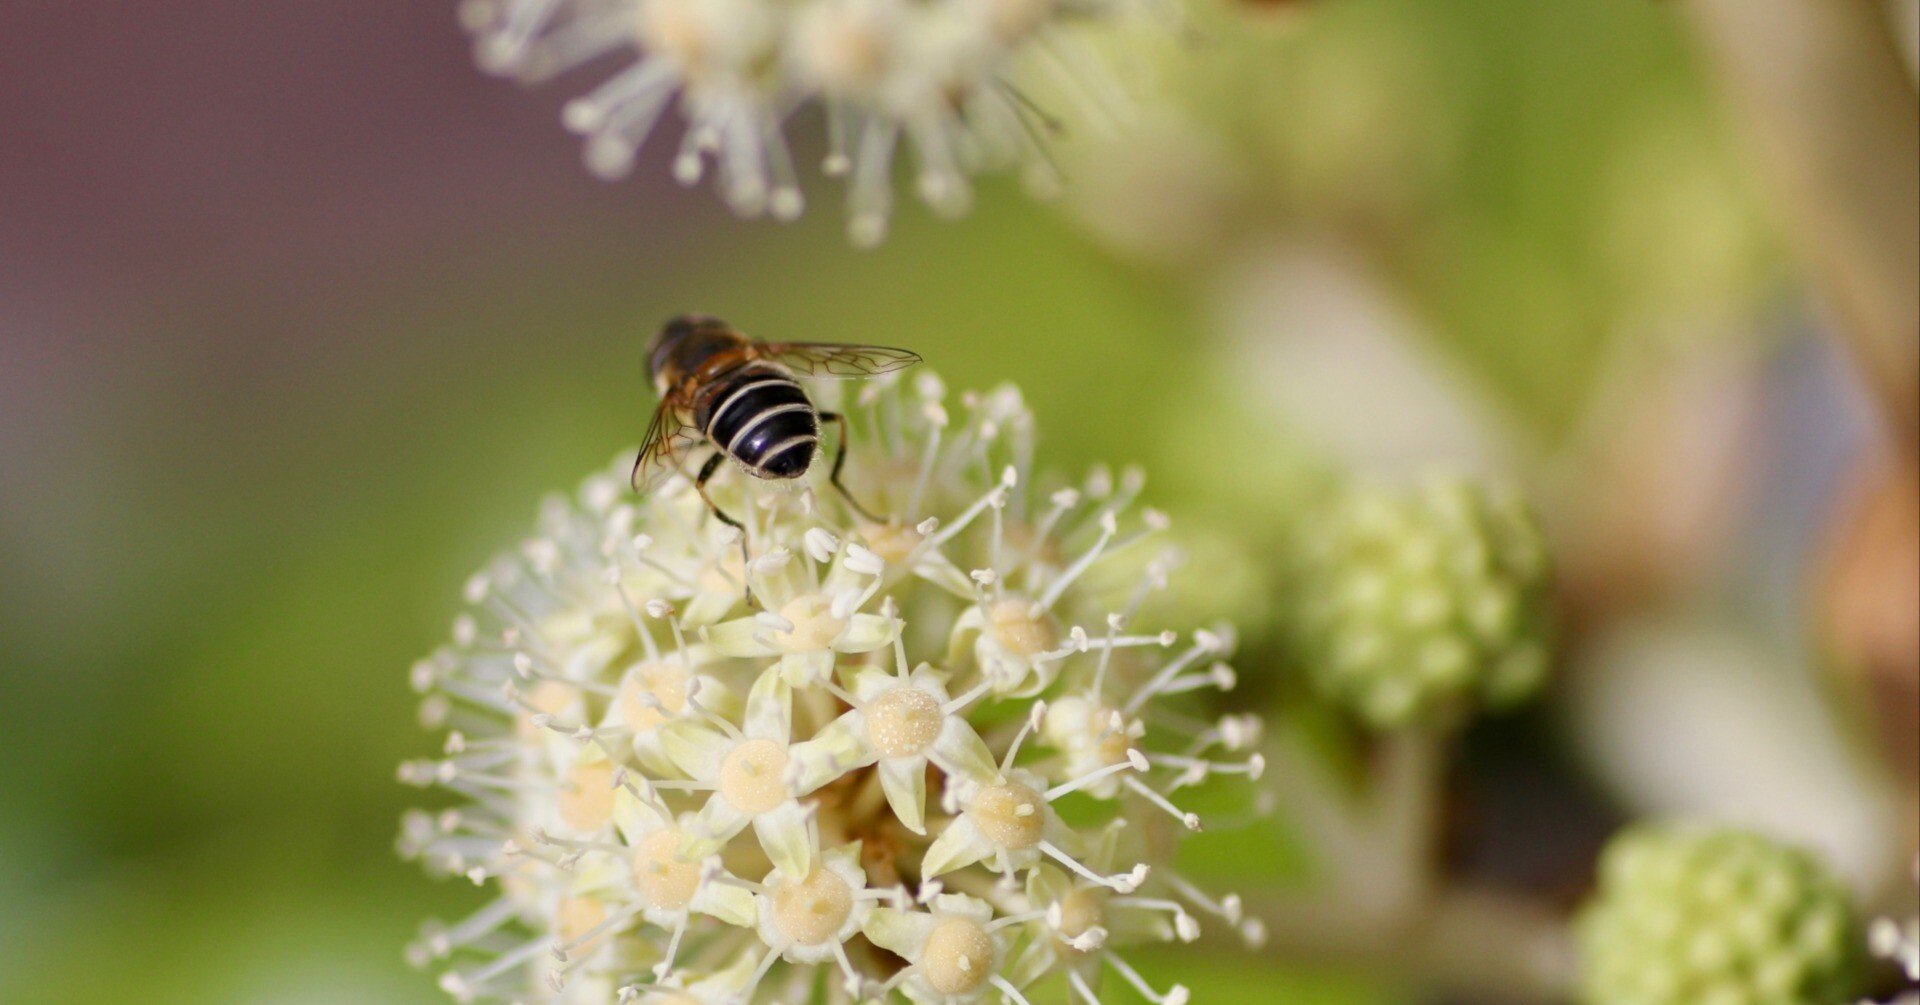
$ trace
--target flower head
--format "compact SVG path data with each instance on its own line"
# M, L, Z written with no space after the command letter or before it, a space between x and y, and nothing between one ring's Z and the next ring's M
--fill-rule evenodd
M1037 181L1051 178L1046 135L1058 125L1029 95L1029 73L1058 83L1077 107L1093 115L1112 115L1119 84L1086 36L1134 12L1125 0L1062 3L1057 0L800 0L467 0L462 11L483 70L533 82L615 53L629 65L565 107L566 127L584 137L586 164L602 177L621 177L632 169L639 149L671 109L687 123L672 165L677 180L692 185L712 170L724 199L740 214L790 219L802 212L803 196L784 131L795 110L811 105L824 110L829 147L822 170L850 178L849 225L856 242L880 241L892 206L891 181L896 150L911 147L916 159L918 195L938 212L957 215L971 202L969 176L979 171L1023 164Z
M1645 825L1614 839L1601 858L1599 888L1578 919L1581 1000L1597 1005L1627 1002L1682 1005L1733 1001L1809 1005L1846 1001L1858 990L1862 943L1847 891L1810 856L1745 832Z
M1125 628L1178 584L1137 551L1161 549L1162 515L1132 515L1141 478L1098 470L1080 483L1034 485L1031 418L1013 390L961 397L958 423L936 378L876 382L842 408L862 419L845 477L887 519L873 523L835 496L723 477L711 487L749 525L750 557L682 479L641 500L625 495L615 472L590 477L576 501L550 501L533 538L470 581L452 643L414 668L429 724L449 730L443 757L403 765L402 778L463 797L454 809L408 816L401 846L436 871L467 876L495 897L467 920L428 929L412 952L457 1000L704 1004L794 1001L798 988L829 987L838 1002L902 994L921 1003L1024 1002L1025 989L1051 981L1092 1002L1105 972L1160 1002L1179 1005L1184 989L1155 990L1119 953L1132 941L1195 938L1204 914L1258 936L1233 896L1210 897L1167 865L1170 840L1202 823L1175 801L1189 785L1236 785L1260 772L1256 723L1242 715L1207 721L1172 709L1189 692L1232 688L1232 634L1222 627L1137 634ZM1107 564L1149 567L1133 590L1114 591Z
M1294 632L1317 689L1376 728L1445 724L1478 707L1502 709L1532 696L1544 681L1548 664L1546 635L1549 568L1544 541L1526 505L1516 495L1452 478L1435 478L1407 491L1365 487L1348 491L1304 529Z

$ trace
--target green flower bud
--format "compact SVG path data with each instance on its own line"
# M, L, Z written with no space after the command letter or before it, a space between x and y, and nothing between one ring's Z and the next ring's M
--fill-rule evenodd
M1410 490L1351 489L1302 529L1293 608L1294 642L1318 691L1379 729L1445 724L1478 707L1500 710L1536 694L1546 675L1549 565L1543 538L1528 508L1517 494L1447 477L1430 480Z
M1600 858L1598 890L1575 922L1580 961L1578 999L1587 1005L1829 1005L1852 1000L1862 974L1862 939L1847 891L1811 855L1741 831L1643 825L1616 837Z

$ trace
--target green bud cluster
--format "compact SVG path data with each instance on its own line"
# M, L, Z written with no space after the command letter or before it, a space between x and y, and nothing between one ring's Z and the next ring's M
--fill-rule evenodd
M1299 546L1292 619L1295 648L1318 691L1378 729L1447 725L1476 709L1500 709L1527 700L1539 690L1549 666L1547 637L1550 566L1543 537L1528 507L1516 494L1456 478L1434 478L1406 490L1365 487L1349 489L1305 526Z
M1617 836L1601 857L1598 891L1575 922L1580 955L1579 999L1587 1005L1832 1005L1853 1000L1862 972L1862 939L1848 893L1812 856L1746 832L1646 825Z

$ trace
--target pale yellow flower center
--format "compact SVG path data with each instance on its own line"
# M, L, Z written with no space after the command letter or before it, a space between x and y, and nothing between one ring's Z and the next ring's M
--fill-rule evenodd
M853 890L848 882L830 869L819 867L803 880L781 883L772 890L772 915L775 927L785 937L800 945L818 945L833 940L848 919L854 906Z
M772 636L778 646L789 651L800 652L827 650L846 629L847 620L833 616L831 599L821 594L809 593L791 600L780 609L779 615L793 625L792 631L775 631Z
M636 668L623 684L617 700L624 720L638 732L646 733L656 729L671 717L676 716L685 708L690 676L684 667L662 662L644 664Z
M638 30L644 45L671 58L691 76L698 76L706 67L712 46L708 26L689 3L648 3L640 6Z
M870 549L890 566L903 563L913 551L924 539L924 535L911 526L867 524L861 527L861 533Z
M1004 42L1011 43L1021 41L1038 29L1053 13L1052 0L990 0L987 6L988 25L996 38Z
M1076 952L1066 941L1080 937L1090 930L1104 924L1105 890L1078 889L1059 900L1060 922L1057 929L1058 941L1061 948L1067 951Z
M608 912L600 900L590 897L568 897L562 901L557 911L556 929L560 942L569 944L581 938L606 921ZM581 949L588 948L598 943L598 937Z
M719 793L738 811L753 817L771 810L789 798L785 779L788 763L787 750L781 745L769 739L747 740L734 748L722 761L719 778Z
M1035 790L1024 785L1011 783L984 788L977 794L968 811L987 840L997 847L1012 851L1024 850L1036 846L1042 838L1045 801Z
M638 845L633 856L633 882L637 891L653 908L672 911L686 908L698 889L700 878L700 867L698 863L679 861L675 853L682 837L676 828L662 828L649 835Z
M945 995L959 995L974 991L989 979L993 964L994 948L990 937L978 923L966 918L950 918L937 925L929 935L921 962L921 970L927 981L937 991Z
M743 576L742 571L744 567L741 555L736 549L728 548L722 552L717 561L703 565L698 577L700 589L704 592L726 595L737 594L742 590Z
M899 687L881 694L866 710L866 723L870 742L882 757L896 758L922 754L938 739L944 719L940 703L927 691L914 687Z
M558 810L562 820L575 831L597 831L606 825L611 817L614 799L612 779L614 768L610 761L582 761L574 765L561 789L558 801Z
M1053 649L1057 640L1057 630L1050 616L1044 611L1036 611L1032 602L1022 599L1004 599L993 604L987 612L993 639L1004 649L1020 658L1029 658Z
M515 719L516 731L522 739L533 739L540 735L541 729L532 723L533 714L540 713L556 716L564 712L575 696L574 686L556 680L542 679L523 693L523 699L532 711L522 709Z
M1133 742L1123 724L1121 728L1114 728L1115 710L1108 708L1095 709L1090 718L1090 737L1093 741L1093 753L1101 765L1110 765L1126 761Z
M838 23L828 26L814 38L813 62L823 84L830 90L842 92L865 90L881 82L888 67L888 53L885 41L872 25L850 18L843 18Z

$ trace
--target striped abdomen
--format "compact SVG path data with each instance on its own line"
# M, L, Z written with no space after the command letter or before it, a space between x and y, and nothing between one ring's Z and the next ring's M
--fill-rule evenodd
M779 368L754 362L720 376L704 388L693 417L695 425L713 443L757 477L788 479L804 475L811 463L820 437L817 414L798 383Z

